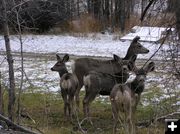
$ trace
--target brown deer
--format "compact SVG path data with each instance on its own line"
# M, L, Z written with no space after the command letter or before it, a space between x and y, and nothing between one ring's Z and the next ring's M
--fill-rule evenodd
M134 57L132 61L127 61L123 60L119 57L114 55L115 56L115 60L116 61L112 62L112 66L118 70L119 68L119 72L112 75L112 74L105 73L93 71L91 71L88 73L89 74L84 76L84 80L85 92L86 90L85 96L83 100L83 105L84 115L87 117L89 117L89 106L90 104L95 98L98 94L103 95L110 95L110 93L114 85L118 83L122 83L126 82L126 81L129 76L128 71L130 70L134 70L132 69L134 66L134 61L136 60L136 56Z
M155 67L155 66L154 62L150 62L149 64L142 68L135 71L136 76L134 80L131 82L124 84L116 84L113 88L111 92L110 97L112 108L113 116L114 120L113 133L115 134L118 121L119 118L122 123L122 113L124 113L125 121L125 129L127 134L135 134L135 128L134 117L137 105L139 103L141 94L143 92L145 85L144 83L146 78L147 73L153 71Z
M73 74L74 73L75 73L79 81L79 91L82 88L83 84L83 76L88 74L91 71L101 72L103 73L114 74L119 72L119 69L117 69L112 66L112 63L114 63L115 59L111 60L100 60L88 58L80 58L76 60L72 67ZM141 38L137 36L138 37L135 37L131 43L126 55L123 59L124 60L129 60L132 59L130 58L139 54L144 54L149 52L149 50L142 46L138 41Z
M61 59L62 58L58 55L56 55L57 59L57 63L51 68L52 71L56 71L58 72L61 79L60 80L61 93L64 103L64 115L69 118L70 117L72 122L72 110L74 110L74 99L77 99L79 94L78 89L77 91L78 87L78 80L76 76L77 75L71 74L73 73L68 73L65 63L66 62L69 60L69 55L67 54Z

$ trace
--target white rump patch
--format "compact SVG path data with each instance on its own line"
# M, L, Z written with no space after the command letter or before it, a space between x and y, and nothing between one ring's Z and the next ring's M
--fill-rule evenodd
M74 62L75 64L74 60L72 60L65 63L67 69L69 73L70 73L74 72L71 70L73 70L72 66L74 66Z
M64 89L70 89L72 87L71 82L69 79L67 80L63 80L61 84L61 87Z
M85 76L83 78L83 82L85 86L86 84L86 86L91 84L90 77L90 75Z

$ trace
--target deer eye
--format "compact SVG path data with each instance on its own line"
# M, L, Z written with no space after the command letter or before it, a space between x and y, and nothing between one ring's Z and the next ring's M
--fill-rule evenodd
M61 64L59 63L57 64L55 65L57 66L61 66Z

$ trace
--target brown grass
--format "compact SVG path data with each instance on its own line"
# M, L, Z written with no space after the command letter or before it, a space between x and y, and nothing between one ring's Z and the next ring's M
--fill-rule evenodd
M101 30L101 26L99 21L95 19L92 15L88 14L84 14L82 15L81 15L79 19L75 20L69 22L70 27L69 28L71 29L68 29L72 32L81 33L98 32Z

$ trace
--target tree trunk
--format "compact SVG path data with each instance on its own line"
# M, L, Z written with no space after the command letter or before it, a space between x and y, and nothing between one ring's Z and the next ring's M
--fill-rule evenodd
M79 6L80 2L81 1L77 0L77 15L79 19L80 15L80 7Z
M9 84L10 82L9 91L9 97L8 110L8 114L9 120L10 118L13 122L14 121L14 117L15 105L15 84L14 73L13 64L13 60L11 52L10 44L9 33L8 21L6 8L6 4L5 0L2 0L2 8L3 18L3 22L4 38L5 42L6 50L7 59L9 67Z
M177 23L176 21L176 26L178 33L179 39L180 41L180 0L176 0L176 17Z
M109 0L105 0L105 9L104 13L105 15L106 23L108 23L109 19L110 12L109 9Z
M21 6L19 7L17 8L19 9L15 8L14 9L14 11L16 15L16 21L18 26L16 32L17 30L18 36L19 34L19 39L21 47L21 79L20 86L18 91L17 106L17 112L18 114L17 121L18 125L20 123L20 119L21 103L21 96L23 84L24 72L24 63L23 48L22 34L21 27L21 23L19 18L20 18L18 10L19 12L21 8ZM16 0L13 0L13 6L15 7L17 4L15 1Z
M115 26L117 26L118 22L119 22L118 19L118 10L119 0L115 0L115 4L114 17Z
M167 5L168 3L168 6L167 11L170 12L174 12L174 11L176 7L176 3L175 5L176 0L168 0Z
M87 3L88 13L92 13L92 0L87 0Z
M111 15L110 13L111 21L111 28L113 32L114 30L114 23L115 25L114 20L114 11L113 6L114 6L113 2L114 4L113 0L111 0L110 11Z
M120 0L119 7L120 13L119 14L120 24L120 28L121 32L124 32L125 28L125 19L126 21L125 12L125 0Z
M95 18L99 20L102 19L99 17L101 17L100 13L101 9L101 0L93 2L93 10Z
M0 74L0 114L4 115L3 114L3 96L1 82L1 71Z

